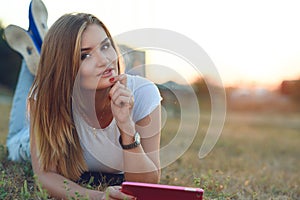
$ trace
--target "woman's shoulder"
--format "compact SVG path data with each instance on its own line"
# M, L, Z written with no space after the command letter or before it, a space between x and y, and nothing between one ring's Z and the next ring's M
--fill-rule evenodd
M160 103L162 99L159 91L157 86L153 82L146 78L140 76L134 75L127 75L127 86L132 92L134 96L133 118L134 121L136 122L142 119L146 116L150 114Z
M127 74L127 87L131 89L133 91L137 90L138 89L142 88L146 86L151 86L155 88L156 88L156 85L150 80L141 76L137 75L133 75Z

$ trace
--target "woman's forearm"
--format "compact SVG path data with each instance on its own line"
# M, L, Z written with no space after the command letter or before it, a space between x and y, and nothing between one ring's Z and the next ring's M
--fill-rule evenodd
M160 107L158 107L150 114L139 121L135 125L131 119L129 122L122 124L118 124L122 140L122 144L126 145L130 144L134 141L133 137L137 130L140 134L141 138L141 144L134 148L130 149L123 150L124 165L125 179L127 181L146 182L153 183L158 183L160 179L160 162L159 155L160 133Z
M143 150L142 146L140 144L139 146L133 149L127 150L123 150L124 160L125 181L145 182L154 183L158 183L160 179L160 170L148 156Z
M41 184L43 188L47 191L50 196L59 199L70 199L70 197L89 197L89 199L98 199L104 195L104 193L100 191L92 190L90 190L81 186L70 180L56 173L52 172L43 172L37 176L38 178L39 184Z

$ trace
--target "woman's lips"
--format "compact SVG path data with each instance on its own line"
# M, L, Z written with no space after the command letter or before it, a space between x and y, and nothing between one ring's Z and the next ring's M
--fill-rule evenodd
M115 69L111 68L106 69L104 72L103 72L98 75L102 77L100 78L107 78L112 76L113 74L113 70Z

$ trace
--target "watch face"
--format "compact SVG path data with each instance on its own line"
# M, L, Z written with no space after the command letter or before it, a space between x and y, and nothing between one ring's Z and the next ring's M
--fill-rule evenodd
M130 144L126 145L123 145L122 143L122 139L120 134L119 138L119 142L123 149L131 149L137 147L139 144L140 146L140 136L138 132L136 132L136 134L134 136L134 142Z

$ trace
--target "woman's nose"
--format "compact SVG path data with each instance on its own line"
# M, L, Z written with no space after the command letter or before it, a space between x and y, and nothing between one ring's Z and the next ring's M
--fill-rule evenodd
M109 62L109 56L107 55L103 52L99 50L100 51L96 51L96 56L95 54L97 61L97 66L101 66L99 67L106 66Z

